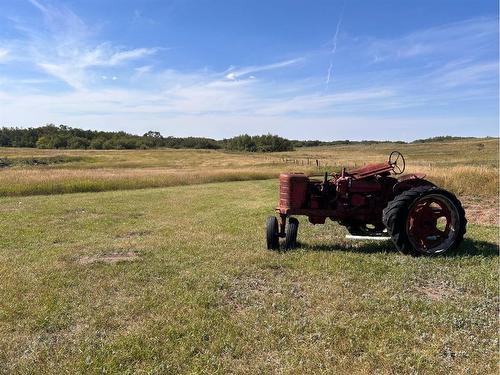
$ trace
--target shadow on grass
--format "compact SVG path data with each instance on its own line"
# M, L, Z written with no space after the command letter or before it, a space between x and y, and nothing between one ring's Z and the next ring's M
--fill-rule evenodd
M344 246L337 244L326 244L310 245L298 242L297 247L307 251L340 251L371 254L372 253L398 253L391 240L385 242L371 242L373 243L364 242L360 243L356 246ZM499 248L498 244L490 242L468 239L464 239L459 248L445 255L448 257L461 256L478 256L491 257L499 255Z
M495 243L491 242L474 240L469 239L465 239L462 243L459 248L446 255L449 256L481 256L490 257L499 255L499 245Z
M298 242L296 247L308 251L326 251L324 252L332 251L330 252L339 251L345 252L366 253L386 253L397 252L393 245L391 241L377 242L371 242L369 243L364 241L358 243L352 242L352 245L344 245L336 243L329 243L317 244L311 245L299 242Z

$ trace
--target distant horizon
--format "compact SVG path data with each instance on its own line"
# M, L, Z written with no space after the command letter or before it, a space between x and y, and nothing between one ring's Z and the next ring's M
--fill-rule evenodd
M185 138L191 137L198 138L205 138L220 141L244 135L255 136L260 136L269 134L281 137L291 141L309 141L332 142L340 141L359 142L400 142L411 143L418 140L426 140L443 137L449 137L463 139L471 138L474 139L500 139L500 135L476 135L460 136L449 134L442 134L434 136L409 139L384 139L362 138L355 139L353 138L330 138L326 139L318 138L291 138L275 133L261 133L255 134L247 132L236 134L222 138L218 138L202 135L179 135L167 134L155 129L150 129L147 131L141 133L125 131L126 130L107 130L92 128L75 127L65 124L59 124L49 123L44 125L34 126L7 126L0 124L0 129L5 128L14 128L25 129L32 128L34 129L52 125L57 127L62 126L66 126L73 129L79 129L87 131L122 132L135 136L144 136L148 131L159 132L164 138L168 137Z
M132 0L114 1L20 0L0 2L0 123L36 125L55 121L81 128L94 127L98 130L143 133L152 128L174 136L201 136L220 139L240 134L278 134L289 139L418 139L448 134L454 136L499 136L499 29L498 2L482 1L424 0L412 3L391 0L380 2L277 0L269 2L222 1L218 2L150 0L146 3Z

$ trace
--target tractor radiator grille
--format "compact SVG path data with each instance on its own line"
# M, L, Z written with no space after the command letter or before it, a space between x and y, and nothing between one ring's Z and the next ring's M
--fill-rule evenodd
M288 209L301 208L304 204L306 200L306 196L308 183L308 178L304 174L300 173L289 173L285 174L280 174L280 181L279 207L283 209Z

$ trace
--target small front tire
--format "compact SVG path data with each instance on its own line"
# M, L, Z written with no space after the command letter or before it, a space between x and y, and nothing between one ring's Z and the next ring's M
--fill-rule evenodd
M266 225L266 235L267 249L270 250L275 250L279 249L278 222L276 218L277 217L271 216L267 218Z
M285 239L284 248L287 250L295 248L297 243L297 237L299 222L296 218L289 218L285 233L286 234Z

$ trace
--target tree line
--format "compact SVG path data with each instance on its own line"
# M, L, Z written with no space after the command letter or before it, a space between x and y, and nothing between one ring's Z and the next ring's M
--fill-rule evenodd
M26 128L4 127L0 129L0 147L20 147L50 149L140 149L160 148L195 149L223 149L239 151L262 152L289 151L293 150L292 142L284 138L271 134L259 136L242 135L227 139L219 140L202 137L177 137L169 136L165 137L156 131L149 131L142 135L134 135L122 131L116 132L85 130L62 125L49 124L41 127Z
M202 137L177 137L169 136L165 137L156 131L149 131L142 135L134 135L122 131L116 132L85 130L62 125L58 126L50 124L44 126L29 128L6 127L0 128L0 147L20 147L54 149L140 149L161 148L194 149L219 149L254 152L267 152L290 151L300 147L330 146L356 144L362 144L366 145L389 142L368 140L359 141L341 140L324 141L314 140L290 140L271 134L256 136L251 136L246 134L220 140ZM410 143L421 143L456 140L464 138L449 136L440 136L431 138L416 140ZM408 143L401 141L396 141L391 143Z

